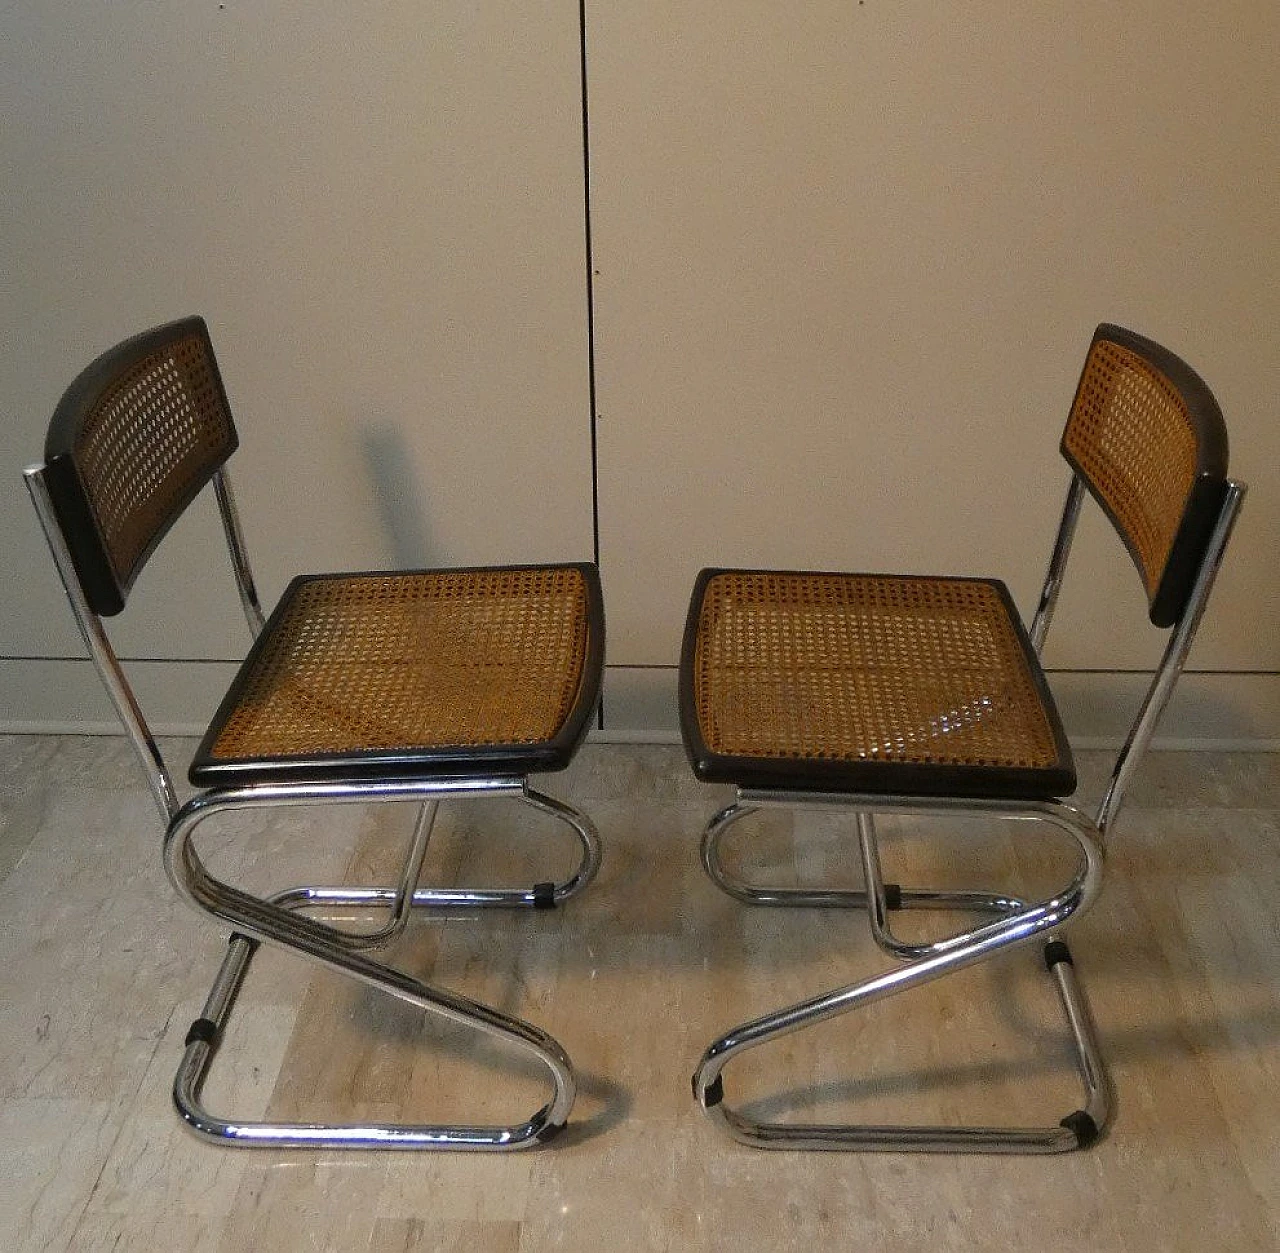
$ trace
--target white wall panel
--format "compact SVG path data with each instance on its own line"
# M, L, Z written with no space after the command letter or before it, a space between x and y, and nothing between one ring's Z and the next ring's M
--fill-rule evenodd
M1207 8L1173 0L1081 0L1070 7L900 0L599 5L586 4L601 562L609 621L610 727L674 727L670 693L688 587L704 563L995 573L1030 611L1066 483L1056 443L1093 324L1114 319L1170 344L1205 374L1228 414L1234 471L1254 488L1192 665L1202 670L1178 725L1251 739L1279 737L1276 542L1280 534L1280 357L1272 328L1280 321L1280 78L1280 8L1238 0ZM0 495L1 569L16 592L1 603L0 720L63 720L81 671L41 714L42 658L80 653L18 478L64 385L95 352L137 328L197 310L209 318L243 439L235 476L266 599L297 569L591 557L593 538L578 6L572 3L339 6L335 0L48 2L8 12L0 52L0 283L0 443L11 479ZM1150 667L1160 650L1127 558L1095 515L1086 515L1049 656L1087 734L1105 734L1095 672ZM212 509L202 505L172 536L141 583L120 644L127 656L220 659L240 655L245 640L216 545ZM145 672L170 723L207 697L156 665ZM161 630L168 588L177 587L183 633Z
M62 388L99 350L141 328L195 311L208 317L243 443L232 465L252 554L268 602L298 569L591 558L593 550L578 6L565 0L519 5L267 1L128 0L108 5L51 0L7 8L0 50L0 218L0 405L7 484L0 494L4 582L0 653L15 657L80 653L17 472L40 454L44 427ZM210 508L178 529L145 574L119 636L123 652L143 657L236 657L246 642ZM158 629L171 594L180 634Z
M1275 671L1280 665L1275 556L1280 519L1280 439L1275 420L1280 309L1280 75L1280 9L1236 0L1210 8L1167 0L1086 0L1070 5L813 0L800 6L753 0L714 7L666 0L652 5L589 8L602 564L611 609L611 659L631 666L674 664L691 578L704 563L965 572L1004 576L1026 614L1033 608L1067 479L1056 445L1094 324L1107 319L1133 326L1184 354L1218 391L1233 437L1233 470L1254 488L1193 663L1202 668ZM1146 627L1139 584L1118 544L1094 519L1082 528L1075 567L1085 577L1066 593L1048 660L1066 669L1152 666L1161 641Z

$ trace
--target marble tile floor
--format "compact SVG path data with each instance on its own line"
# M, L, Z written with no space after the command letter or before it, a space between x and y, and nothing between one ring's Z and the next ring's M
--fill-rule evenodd
M158 820L122 739L0 736L0 1249L65 1250L544 1250L1005 1249L1273 1249L1280 1243L1280 756L1155 753L1146 760L1115 836L1102 903L1069 933L1119 1089L1118 1121L1094 1150L1057 1159L765 1153L734 1145L704 1119L689 1096L689 1073L708 1041L746 1017L886 968L858 913L748 909L719 894L700 872L697 833L728 793L695 784L677 747L588 744L570 770L539 785L589 810L606 844L603 870L590 891L555 913L458 914L415 921L392 954L406 969L524 1017L552 1032L573 1057L581 1089L570 1128L550 1147L510 1156L227 1151L195 1141L170 1111L171 1077L223 949L217 929L176 900L160 867ZM760 1112L818 1118L1055 1120L1080 1101L1051 989L1034 953L1019 953L792 1037L733 1064L733 1099ZM544 1100L540 1079L517 1060L276 952L257 958L205 1094L211 1109L305 1118L328 1106L358 1116L519 1120ZM405 811L352 809L259 815L201 838L212 865L229 879L265 888L300 882L388 880L412 820ZM527 882L572 857L563 836L511 803L487 802L441 817L427 874L442 881ZM929 884L1036 883L1062 869L1042 838L955 827L927 846L904 824L886 843L889 876ZM730 850L753 873L805 883L831 874L856 883L856 851L846 823L772 815ZM1105 783L1106 759L1085 753L1081 802L1092 803ZM165 742L180 766L190 742Z

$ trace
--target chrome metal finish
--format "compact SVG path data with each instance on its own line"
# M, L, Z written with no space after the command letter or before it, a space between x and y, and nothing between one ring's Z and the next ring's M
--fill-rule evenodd
M165 837L165 867L178 893L195 907L232 925L236 930L202 1015L216 1026L214 1041L195 1039L187 1046L174 1086L174 1101L183 1119L200 1135L224 1143L274 1147L508 1149L531 1147L564 1125L574 1100L575 1084L567 1054L553 1038L532 1025L462 996L432 987L361 952L395 934L413 907L466 904L541 905L533 893L502 890L451 893L413 888L428 842L437 802L446 797L504 796L522 800L571 825L584 849L578 872L554 889L558 901L576 893L589 882L599 864L599 848L591 822L572 808L531 791L522 781L502 778L486 781L399 781L370 786L328 783L249 787L199 795L181 807ZM282 946L443 1019L470 1026L540 1060L551 1076L552 1099L526 1121L516 1126L328 1124L231 1120L210 1114L200 1103L200 1088L216 1050L216 1041L249 963L252 948L244 936ZM210 876L194 848L193 834L205 820L229 812L266 806L409 801L423 801L406 865L397 888L291 888L262 901ZM391 908L392 920L378 932L354 933L296 912L311 907L369 907Z
M1108 789L1099 806L1096 822L1104 840L1116 817L1133 774L1154 733L1183 668L1201 620L1247 490L1244 484L1230 480L1217 521L1206 548L1206 553L1180 618L1173 629L1161 662L1117 762Z
M1098 1135L1103 1133L1110 1121L1113 1109L1113 1094L1111 1084L1098 1042L1096 1027L1082 986L1078 981L1072 961L1060 961L1051 968L1076 1049L1077 1066L1086 1092L1084 1111L1092 1121Z
M256 638L265 626L265 618L259 600L248 557L228 470L224 464L213 476L213 484L227 542L241 604L252 635Z
M1061 825L1091 827L1090 819L1070 803L1056 800L1021 800L1002 798L978 798L808 791L783 789L767 790L740 788L738 794L741 802L760 808L780 808L794 810L843 811L891 814L945 816L981 814L1021 821L1046 821Z
M907 960L951 946L949 939L922 946L905 943L894 937L887 925L883 880L879 876L879 862L872 837L874 869L869 876L864 859L865 889L801 888L749 884L724 868L719 849L724 836L735 823L756 813L760 805L736 802L724 808L708 823L701 841L701 862L708 877L727 894L747 904L801 908L867 908L870 912L872 934L884 951ZM894 908L898 910L940 910L1008 914L1023 908L1022 901L1003 893L963 890L899 888ZM871 814L858 814L859 829L872 822ZM769 793L760 794L761 805L772 803ZM881 899L877 905L874 893L878 891Z
M594 878L601 863L601 845L594 826L586 816L573 808L526 787L518 795L504 785L499 794L514 796L542 812L569 825L580 842L580 858L576 871L563 881L551 884L550 901L534 888L460 888L414 887L408 906L414 907L487 908L544 908L549 904L558 905L581 892ZM301 887L290 890L303 905L358 908L393 906L397 893L389 888ZM385 942L380 933L371 933L368 938L378 943Z
M578 894L593 880L600 867L602 856L600 840L593 823L583 814L564 803L536 791L526 785L523 799L534 808L569 825L575 831L581 846L581 862L574 874L564 882L554 886L552 896L556 905ZM520 904L536 904L530 893Z
M452 1149L498 1151L534 1147L550 1128L562 1126L573 1098L573 1080L567 1057L556 1046L549 1054L558 1097L525 1122L512 1127L440 1126L421 1124L331 1124L233 1120L210 1114L201 1103L201 1089L237 992L245 976L253 954L254 941L234 934L201 1015L213 1026L213 1040L193 1039L186 1047L175 1078L172 1095L177 1112L190 1129L205 1139L231 1147L364 1149ZM562 1121L553 1122L558 1102ZM561 1091L567 1074L567 1089Z
M866 907L877 945L903 963L894 970L802 1001L736 1027L710 1044L694 1073L694 1094L709 1116L740 1142L764 1148L1011 1153L1057 1153L1090 1145L1104 1132L1112 1115L1112 1091L1089 1008L1070 956L1055 933L1089 909L1099 894L1106 839L1137 764L1148 746L1188 654L1247 489L1231 480L1183 610L1114 771L1094 821L1063 802L879 796L740 788L735 802L714 815L704 830L700 855L707 874L724 892L748 904L817 907ZM1053 1127L822 1125L755 1121L726 1102L722 1071L738 1055L825 1020L844 1014L1037 940L1046 945L1045 956L1073 1042L1086 1104ZM877 813L978 814L997 819L1046 822L1075 840L1081 861L1072 880L1044 901L1028 902L1004 893L888 888L884 882L874 821ZM719 849L725 833L738 821L766 807L831 810L856 816L864 886L861 890L772 887L748 883L724 869ZM1086 489L1083 479L1072 477L1045 580L1028 635L1039 657L1056 608ZM993 919L927 944L904 943L887 926L889 909L948 909L995 915Z
M151 793L164 822L168 822L178 808L177 794L170 775L99 617L90 607L82 589L44 478L44 466L29 466L24 472L25 480L64 589L90 656L145 774Z
M291 908L320 905L382 904L390 910L390 920L382 927L369 932L341 932L355 948L376 948L386 944L402 932L407 924L414 902L414 892L419 879L438 810L439 800L431 800L420 806L409 850L398 886L394 890L380 889L362 889L355 898L350 889L301 888L273 898L274 903Z
M176 891L190 904L235 928L202 1014L190 1031L172 1091L178 1114L197 1133L220 1144L237 1146L494 1150L524 1149L548 1140L564 1126L574 1102L576 1086L569 1058L560 1045L539 1028L461 995L435 988L366 954L402 932L414 908L489 906L547 908L576 895L592 881L602 860L599 839L591 822L575 809L532 790L524 776L269 784L207 790L180 807L173 782L99 618L86 599L48 490L43 465L27 469L26 482L81 634L140 762L165 826L164 863ZM510 1126L246 1121L215 1116L201 1106L201 1089L258 941L270 942L436 1017L472 1028L540 1061L550 1075L550 1100L523 1122ZM203 822L228 813L278 806L415 802L420 808L402 872L395 887L296 887L265 898L248 894L211 876L196 852L193 837ZM491 797L510 797L570 826L579 842L578 865L567 879L526 888L443 889L418 887L439 803ZM258 636L264 622L226 469L214 475L214 485L241 601L251 631ZM369 931L352 931L306 915L315 910L387 910L387 922Z
M970 911L998 915L1016 912L1024 907L1025 903L1019 898L992 891L911 889L899 888L900 903L895 907L899 910L943 910Z
M885 974L806 1000L733 1029L709 1046L694 1075L694 1093L709 1115L740 1141L760 1147L825 1149L870 1148L924 1151L1055 1152L1079 1147L1079 1137L1070 1127L1030 1128L984 1127L970 1128L779 1124L756 1122L729 1108L723 1098L722 1069L738 1054L814 1024L860 1008L1037 939L1044 939L1092 906L1100 891L1103 851L1095 826L1079 811L1061 802L1015 802L879 796L845 797L833 794L740 792L744 803L854 809L861 815L881 813L947 814L959 811L981 813L1007 820L1046 823L1073 838L1080 854L1079 869L1060 892L939 943ZM1086 1008L1079 1001L1074 984L1059 977L1059 987L1081 1057L1080 1067L1089 1099L1098 1110L1106 1084ZM859 819L860 838L873 844L874 825Z
M1030 639L1037 657L1041 653L1060 593L1071 547L1086 491L1084 480L1074 474L1067 495L1041 595L1029 632Z
M860 812L857 817L862 868L867 888L869 920L873 937L880 948L901 960L915 960L952 949L967 937L967 931L924 944L903 942L893 935L887 921L888 905L872 814ZM963 890L927 890L898 888L896 909L929 909L1009 915L1026 908L1025 902L1000 894Z
M755 1123L720 1105L708 1112L735 1140L754 1148L798 1150L867 1150L887 1152L929 1152L999 1154L1052 1154L1068 1152L1080 1147L1078 1135L1064 1124L1034 1128L1005 1127L881 1126L876 1125L835 1127Z
M861 890L770 887L752 885L726 871L720 858L719 847L724 836L735 823L757 812L758 805L743 803L741 790L740 799L719 811L706 826L701 843L701 858L703 867L709 878L725 893L745 903L772 906L862 908L867 905L867 893Z

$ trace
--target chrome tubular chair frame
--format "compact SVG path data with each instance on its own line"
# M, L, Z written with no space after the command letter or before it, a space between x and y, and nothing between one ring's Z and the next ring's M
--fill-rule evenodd
M1087 1098L1086 1107L1048 1128L831 1126L755 1122L726 1106L721 1071L734 1056L802 1028L854 1010L1041 937L1046 938L1092 905L1101 888L1103 849L1091 822L1077 810L1062 803L1027 806L992 800L945 805L915 798L865 796L858 799L859 835L868 891L818 894L808 904L824 906L871 905L876 940L906 963L888 973L806 1000L733 1029L708 1047L692 1079L694 1094L706 1111L738 1140L755 1147L815 1149L865 1148L989 1152L1059 1152L1096 1137L1110 1114L1109 1087L1088 1010L1071 970L1070 957L1062 944L1049 944L1046 957L1071 1024ZM919 908L966 909L987 906L1000 915L996 920L921 949L896 943L883 929L886 890L880 876L871 814L945 815L957 812L1048 824L1074 838L1081 856L1075 876L1060 892L1030 905L994 896L975 902L980 894L900 891L901 900ZM703 840L704 864L715 862L714 847L726 826L764 806L849 810L849 797L839 795L765 793L743 789L738 803L719 812ZM781 900L797 904L795 894Z
M167 874L180 896L198 910L232 926L228 949L200 1015L190 1027L172 1093L179 1116L200 1136L224 1145L259 1147L501 1150L524 1149L552 1139L564 1126L576 1097L573 1072L565 1050L542 1030L468 998L433 987L367 954L401 934L413 910L504 908L550 909L578 894L593 880L601 861L600 841L590 819L570 806L533 790L524 774L418 776L262 782L205 788L181 805L172 777L77 569L48 480L47 464L29 466L24 477L64 588L87 648L141 765L166 831L162 850ZM548 1070L552 1089L548 1101L519 1125L415 1125L367 1122L294 1123L223 1118L204 1110L199 1095L258 942L271 943L422 1010L424 1014L469 1027L536 1058ZM388 887L300 886L259 899L211 876L199 857L193 837L204 821L240 811L280 806L416 804L418 814L398 883ZM443 888L418 885L439 804L497 797L523 804L572 829L579 851L576 868L565 879L521 888ZM226 464L210 474L245 618L256 640L265 624L249 563ZM370 930L347 930L299 911L318 909L329 911L387 911L387 924Z
M174 1086L174 1101L182 1117L196 1132L215 1141L276 1147L339 1147L505 1149L527 1147L550 1138L563 1127L574 1102L575 1086L570 1061L559 1043L538 1028L469 999L440 990L364 956L362 951L388 942L406 926L411 908L450 906L525 906L539 909L569 898L589 883L599 863L599 847L592 826L583 816L531 790L524 780L472 780L461 786L431 780L381 785L372 796L365 786L319 785L260 786L198 795L174 814L165 839L164 861L170 880L184 900L236 928L202 1015L192 1026ZM258 940L273 942L446 1020L467 1025L533 1055L549 1069L554 1089L552 1100L521 1125L512 1127L294 1124L229 1120L210 1115L200 1104L199 1093L238 988ZM287 889L262 902L209 875L191 839L200 823L218 814L268 806L416 801L422 806L399 886L384 888L307 887ZM439 801L485 797L513 797L568 822L583 845L579 868L570 879L542 890L489 889L440 891L415 887ZM392 921L374 933L351 933L291 911L320 906L336 909L387 908Z
M707 875L721 890L746 904L790 907L867 909L874 942L902 964L889 972L802 1001L733 1028L708 1046L693 1075L693 1094L708 1115L738 1141L759 1148L1015 1153L1056 1153L1089 1146L1104 1133L1112 1113L1111 1088L1090 1011L1070 953L1057 934L1091 907L1099 894L1105 846L1127 788L1171 696L1203 614L1246 490L1240 483L1227 479L1184 602L1171 624L1171 635L1094 817L1060 800L984 799L913 795L887 795L738 784L737 799L710 819L701 838L701 859ZM816 1023L857 1009L1033 941L1044 944L1044 959L1064 1011L1085 1096L1085 1104L1053 1125L1041 1127L807 1124L755 1121L728 1105L722 1071L735 1056ZM1030 902L1000 891L949 891L884 883L875 828L876 814L935 816L960 813L1004 821L1044 824L1074 841L1079 855L1075 876L1047 899ZM864 886L861 890L766 885L748 882L724 867L721 842L735 824L766 808L814 809L855 818ZM1039 657L1053 616L1087 485L1077 470L1071 481L1036 613L1028 633L1030 646ZM922 944L902 942L888 928L888 913L905 909L974 912L988 919L966 930ZM686 688L692 683L696 590L681 675ZM691 706L682 703L687 745ZM689 746L696 770L701 771L695 748Z

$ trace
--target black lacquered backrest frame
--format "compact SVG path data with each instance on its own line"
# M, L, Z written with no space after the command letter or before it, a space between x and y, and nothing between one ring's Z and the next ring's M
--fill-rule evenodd
M1163 628L1178 621L1202 564L1227 491L1228 440L1220 408L1204 381L1175 354L1139 334L1105 323L1094 334L1060 448L1064 456L1101 505L1123 539L1144 581L1152 623Z
M200 317L190 317L141 333L102 354L75 379L57 406L46 438L44 480L89 608L103 617L120 613L139 571L170 527L237 448L237 437L206 325Z

